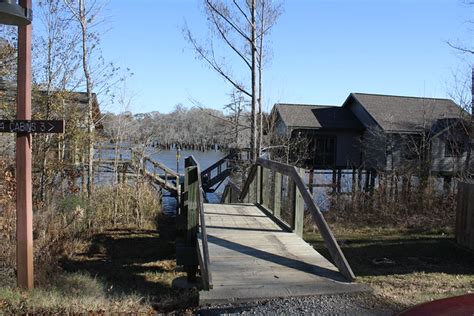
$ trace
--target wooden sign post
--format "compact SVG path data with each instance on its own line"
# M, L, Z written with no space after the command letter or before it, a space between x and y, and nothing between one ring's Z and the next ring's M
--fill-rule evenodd
M30 133L18 133L16 141L16 198L17 220L17 279L19 288L29 289L33 289L33 230L32 197L32 157L31 146L32 141ZM32 31L32 25L18 26L18 55L17 78L17 120L31 120L31 85L32 75L31 71ZM29 10L32 6L31 0L21 0L20 5Z
M16 199L17 221L17 279L19 288L32 289L34 277L33 272L33 223L32 200L32 133L43 133L64 132L64 121L31 121L31 54L32 28L31 23L25 24L21 20L18 27L18 55L17 78L17 120L13 121L0 120L0 132L8 132L17 133L16 144ZM2 16L5 20L0 21L9 24L18 22L17 7L12 3L8 3L8 9L3 8L8 12L2 12ZM26 13L31 12L32 0L20 0L19 4Z

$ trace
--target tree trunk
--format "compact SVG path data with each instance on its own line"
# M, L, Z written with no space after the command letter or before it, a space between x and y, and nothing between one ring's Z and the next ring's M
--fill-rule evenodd
M469 136L466 156L464 177L469 178L473 176L473 174L471 168L471 163L473 146L474 134L474 68L472 68L472 72L471 93L472 94L470 120L468 130L468 134Z
M252 33L251 37L252 61L252 65L251 69L252 75L251 82L252 80L252 92L251 127L251 142L250 144L252 157L252 161L256 163L257 155L257 125L257 118L256 114L257 102L257 97L256 62L257 53L256 36L256 0L252 0L251 9L251 13Z
M92 81L88 63L87 33L87 14L85 8L85 0L79 0L79 12L82 35L82 63L84 74L86 81L86 87L88 106L88 115L87 119L88 131L88 157L87 161L88 165L87 172L88 170L87 183L87 193L90 198L93 190L93 172L94 142L93 131L94 133L93 109L92 86Z
M262 82L263 54L264 56L263 47L264 39L265 31L264 33L265 27L265 1L261 1L261 7L262 5L261 11L260 28L261 30L259 36L259 55L258 78L258 103L259 107L258 114L259 120L258 124L259 128L258 137L258 149L257 151L259 156L261 155L261 151L263 142L263 124L262 101Z

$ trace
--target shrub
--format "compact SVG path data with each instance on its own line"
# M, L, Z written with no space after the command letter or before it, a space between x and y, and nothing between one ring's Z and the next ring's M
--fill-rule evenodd
M332 195L330 199L330 210L325 215L329 222L351 227L371 226L386 227L400 227L419 230L453 229L456 215L456 202L455 193L441 190L436 188L433 181L429 181L423 185L419 185L398 189L388 189L385 185L380 185L371 192L354 192L350 195Z
M34 206L33 227L35 271L35 282L40 285L47 284L59 268L59 260L64 257L68 257L78 250L85 240L95 233L105 230L119 227L136 228L153 228L157 217L161 212L161 206L156 192L148 183L138 182L133 187L128 184L108 185L97 187L92 197L87 199L78 194L67 194L58 200L50 203L42 203ZM0 284L14 284L16 260L16 217L14 196L11 192L11 184L5 183L0 189ZM0 166L0 172L6 172L7 168L4 164ZM11 182L15 183L13 176Z

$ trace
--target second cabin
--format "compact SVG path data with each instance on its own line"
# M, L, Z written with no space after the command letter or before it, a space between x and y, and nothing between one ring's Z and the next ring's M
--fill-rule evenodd
M468 166L473 166L469 143L469 114L454 102L448 99L398 96L356 93L351 93L342 106L305 105L297 104L275 104L272 113L274 120L274 133L280 139L276 142L300 143L299 150L292 150L292 160L298 160L298 164L310 169L350 169L357 168L381 171L394 171L413 168L442 176L455 176Z

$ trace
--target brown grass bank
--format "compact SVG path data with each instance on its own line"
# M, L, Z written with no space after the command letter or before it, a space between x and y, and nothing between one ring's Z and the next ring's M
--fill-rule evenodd
M176 269L174 253L174 221L161 215L161 206L153 189L147 184L107 186L98 187L91 199L85 199L81 195L72 193L56 197L48 206L34 204L35 283L35 290L24 293L16 288L15 271L15 236L14 177L10 174L10 180L2 183L0 198L0 288L0 311L6 313L44 313L48 314L81 313L110 313L115 312L138 313L153 313L181 309L194 304L197 299L196 290L180 291L171 289L171 280L183 273Z
M357 277L357 282L369 284L374 289L374 293L404 307L408 307L426 301L468 293L474 291L474 253L462 249L455 243L452 230L420 231L403 228L346 228L333 225L335 234L348 261ZM319 235L313 232L305 234L305 239L310 243L320 252L328 258L329 256Z

